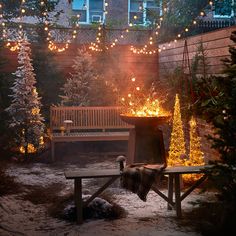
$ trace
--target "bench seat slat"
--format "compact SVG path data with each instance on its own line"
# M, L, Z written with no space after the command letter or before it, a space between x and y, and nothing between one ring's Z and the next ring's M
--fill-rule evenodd
M108 169L104 170L81 170L69 171L65 171L65 176L67 179L82 178L97 178L108 177L117 176L121 175L121 172L119 170L113 169ZM203 166L189 166L171 167L167 167L163 170L162 174L185 174L198 173L202 173L202 170L207 167L210 167L210 165L205 165Z
M174 173L183 174L200 173L202 173L202 170L207 167L210 167L210 165L204 165L202 166L181 166L171 167L167 167L164 169L163 174L167 173L170 174L176 174Z
M70 133L67 135L61 135L60 133L56 133L52 134L52 138L51 136L52 141L57 142L62 142L81 141L109 141L124 140L128 140L129 138L129 132L85 132L81 133Z

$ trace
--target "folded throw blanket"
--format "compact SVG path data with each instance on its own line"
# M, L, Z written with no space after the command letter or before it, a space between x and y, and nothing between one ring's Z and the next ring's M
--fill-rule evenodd
M157 179L160 175L162 171L165 167L164 165L155 165L139 164L135 164L133 165L129 165L125 167L122 173L121 178L121 185L122 187L131 191L134 193L138 193L137 194L141 200L146 201L146 199L147 195L151 188L153 184Z

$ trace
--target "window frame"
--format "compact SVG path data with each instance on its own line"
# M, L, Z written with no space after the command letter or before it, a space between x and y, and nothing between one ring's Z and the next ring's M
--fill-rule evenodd
M86 4L86 9L83 10L86 11L86 21L79 21L79 24L91 24L95 22L90 21L90 0L84 0L84 4ZM103 5L102 14L102 19L100 23L101 23L101 24L105 22L106 15L105 12L105 0L102 0ZM78 11L78 9L74 10L72 7L72 11L74 12ZM79 9L82 10L84 9ZM92 19L92 14L91 17Z
M143 23L138 24L140 23L134 24L131 20L130 16L131 10L131 1L133 0L128 0L128 24L131 24L145 26L149 24L149 21L146 19L147 15L146 11L147 7L147 4L148 0L142 0L142 9L146 9L144 10L142 10L143 15L142 20ZM161 10L161 2L163 1L160 1L160 5L159 7Z
M231 14L229 15L221 15L215 14L215 7L213 13L213 18L230 18L234 16L234 7L233 7L235 3L235 2L236 1L232 0L231 7Z

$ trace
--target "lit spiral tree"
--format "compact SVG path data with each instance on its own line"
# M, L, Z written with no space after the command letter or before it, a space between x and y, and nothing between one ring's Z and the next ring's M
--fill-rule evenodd
M180 103L178 95L178 93L175 98L175 102L173 119L173 123L171 135L170 146L169 151L169 155L167 161L168 166L183 165L185 165L185 158L186 154L185 141L184 135L183 126L181 118Z
M189 160L186 162L187 164L195 166L196 165L204 165L204 154L201 150L201 139L199 135L198 134L197 129L197 125L196 121L194 117L192 117L190 121L190 147Z
M189 121L190 127L190 145L189 158L185 163L186 166L200 166L205 164L204 159L204 154L201 150L201 139L198 133L197 128L197 124L195 119L192 115L190 122ZM182 176L185 182L190 182L194 181L198 179L203 175L200 174L187 174Z

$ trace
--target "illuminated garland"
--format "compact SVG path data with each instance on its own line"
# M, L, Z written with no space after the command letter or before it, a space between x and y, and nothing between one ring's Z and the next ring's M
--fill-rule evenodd
M67 41L63 46L59 46L58 43L55 43L53 37L52 32L50 28L50 22L47 20L48 16L48 12L46 8L44 9L46 10L42 11L42 16L46 18L46 19L44 22L44 31L47 32L47 36L48 46L49 50L59 52L63 52L67 49L69 48L69 44L74 40L76 39L78 32L78 30L79 26L78 21L80 17L79 13L77 16L77 21L72 29L72 33L71 38L67 40ZM42 7L46 5L46 0L42 0L40 3L40 4Z
M175 43L177 43L178 40L182 38L180 37L182 37L184 33L189 32L189 30L192 26L197 24L197 20L195 19L194 19L191 24L187 26L179 33L177 35L173 41ZM205 15L204 10L200 10L202 11L198 14L200 15L195 18L200 17L201 17ZM166 50L166 46L164 45L163 44L162 48L159 48L159 52L163 51L161 50ZM209 1L208 3L212 8L213 2L213 1ZM171 42L170 40L167 44L168 48L169 47L171 46Z
M136 48L133 46L130 47L130 49L133 53L138 54L144 54L149 55L156 54L158 50L154 48L155 49L151 49L153 48L153 37L150 37L149 39L148 46L147 44L145 45L140 49Z
M21 0L21 2L19 10L19 20L20 22L18 28L17 36L17 40L14 42L11 41L8 37L8 33L6 23L4 22L3 9L2 10L3 6L4 5L0 4L0 17L2 28L3 34L3 41L5 41L7 42L5 46L11 51L13 52L18 50L19 48L19 44L22 39L24 32L23 33L22 19L26 11L24 7L23 6L26 1L25 0Z
M133 46L131 46L130 50L134 53L138 54L142 54L151 55L166 49L167 48L165 44L164 46L163 44L162 48L150 49L148 49L148 45L152 42L149 37L149 42L146 44L141 48L137 48ZM185 32L189 32L189 29L192 25L196 25L197 24L197 20L193 20L191 24L183 29L182 32L179 33L173 41L175 44L180 39ZM159 30L161 29L161 24L165 15L164 15L159 18L159 24L158 22L155 32L156 36L157 35L159 34ZM205 14L203 10L202 10L199 15L200 16L204 16ZM163 8L164 13L168 12L167 11L167 7ZM209 5L211 6L213 5L213 1L209 1ZM167 45L169 47L171 46L171 42L170 41Z
M104 44L104 43L102 39L103 36L104 38L104 29L105 25L101 22L100 23L98 26L97 31L98 31L96 37L96 42L91 42L89 48L91 50L96 52L100 52L106 50L108 50L108 47L102 44ZM107 7L108 7L108 3L104 1L104 5L103 12L106 14L104 15L108 14ZM104 18L103 21L105 21Z
M144 47L139 48L135 47L132 45L130 48L131 51L136 54L141 54L152 55L158 53L156 52L160 52L160 49L156 47L155 46L154 42L153 42L159 34L160 28L161 30L161 25L165 16L165 13L167 13L167 8L165 7L163 7L163 11L164 13L161 17L160 15L159 21L160 22L156 23L156 27L153 31L153 34L149 39L148 43L143 46ZM134 19L137 19L137 17L135 14Z

